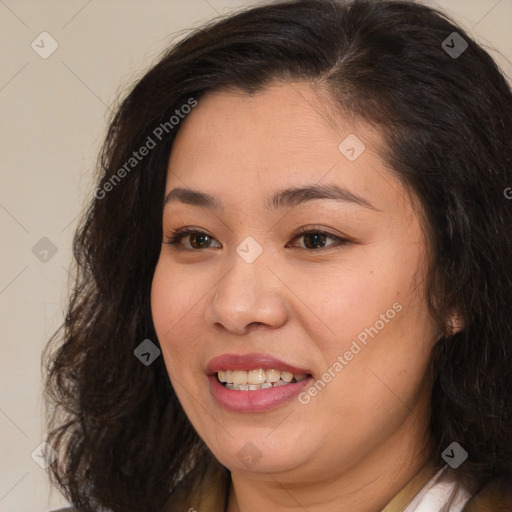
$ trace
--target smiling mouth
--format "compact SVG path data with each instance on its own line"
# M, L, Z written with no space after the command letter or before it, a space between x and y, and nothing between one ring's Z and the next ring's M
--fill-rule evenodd
M243 391L251 391L276 387L297 383L312 376L308 374L293 374L289 372L272 369L257 369L248 371L242 370L220 370L215 374L218 381L226 388L230 390Z

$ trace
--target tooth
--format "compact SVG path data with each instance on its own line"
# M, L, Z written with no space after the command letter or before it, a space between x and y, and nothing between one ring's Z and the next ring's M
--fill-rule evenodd
M271 383L275 383L276 382L280 379L281 375L281 372L278 370L267 370L266 373L266 381Z
M266 370L260 369L246 371L244 370L219 370L217 374L219 381L225 384L225 388L233 390L252 390L267 389L271 387L280 386L293 382L299 382L307 378L308 374L299 374L295 375L289 372L272 369Z
M232 379L234 384L239 384L237 385L243 384L247 384L247 372L242 370L234 370L232 373Z
M266 376L265 371L261 369L256 369L258 370L252 370L248 372L247 380L248 384L260 384L264 382Z
M281 372L280 377L283 380L287 383L290 383L293 379L293 374L289 372Z

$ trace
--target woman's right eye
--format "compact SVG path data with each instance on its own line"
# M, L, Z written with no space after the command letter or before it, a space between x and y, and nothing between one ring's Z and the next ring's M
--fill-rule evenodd
M179 250L185 250L206 249L211 248L207 246L209 241L215 240L213 237L201 231L189 229L173 231L169 236L168 235L162 243L173 246ZM190 248L189 246L184 248L178 245L184 237L189 237Z

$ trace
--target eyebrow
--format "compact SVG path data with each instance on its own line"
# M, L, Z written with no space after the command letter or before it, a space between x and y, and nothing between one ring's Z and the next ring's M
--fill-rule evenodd
M266 202L265 209L271 211L286 207L292 207L316 199L330 199L342 202L353 203L366 208L377 210L368 200L346 189L335 184L322 184L287 188L277 192ZM171 190L166 196L164 202L164 206L173 202L179 202L207 209L211 209L219 211L223 211L224 207L221 200L216 196L186 187L178 187Z

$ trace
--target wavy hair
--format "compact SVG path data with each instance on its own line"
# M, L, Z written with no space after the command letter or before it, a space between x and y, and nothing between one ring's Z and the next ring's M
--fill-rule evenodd
M461 478L473 479L480 487L495 478L512 476L512 200L512 135L512 89L487 51L443 12L412 1L292 0L253 7L208 23L169 48L119 102L98 160L98 184L72 241L76 272L64 322L50 340L45 353L49 433L47 439L59 456L49 469L51 479L80 510L161 511L171 491L188 468L205 466L213 457L188 420L171 385L162 356L147 367L134 356L134 349L146 338L158 345L150 308L151 283L162 243L162 212L168 160L179 125L169 121L207 92L230 86L255 94L274 81L305 80L325 88L340 110L380 127L383 134L382 158L421 205L431 253L426 300L441 334L432 352L433 383L429 429L440 465L440 453L454 440L469 452L469 458L457 471ZM457 57L447 51L445 42L456 31L469 46ZM454 334L446 318L455 310L464 328ZM139 151L150 139L157 143L144 157Z

